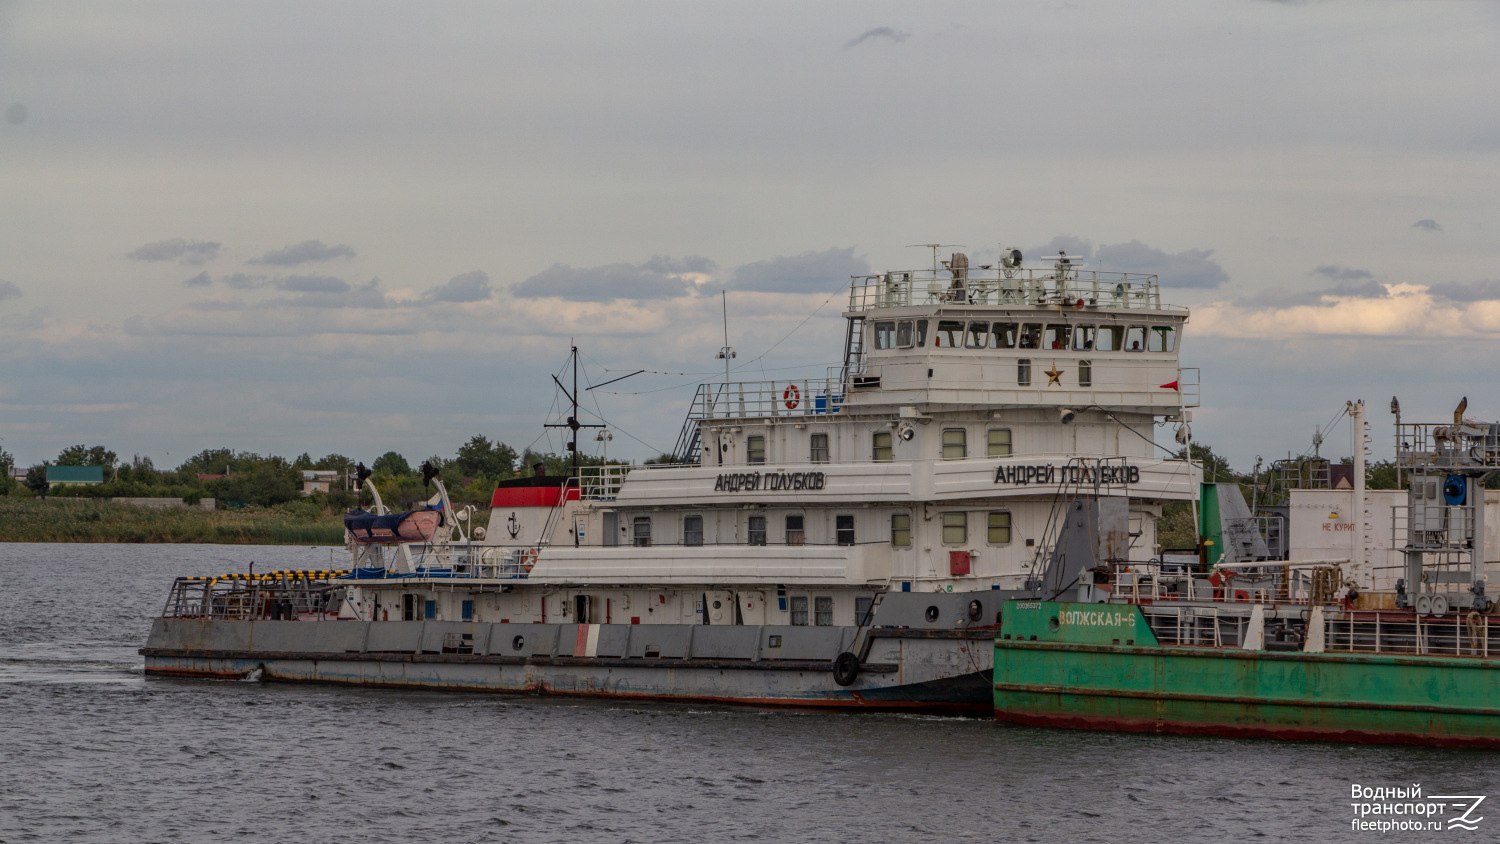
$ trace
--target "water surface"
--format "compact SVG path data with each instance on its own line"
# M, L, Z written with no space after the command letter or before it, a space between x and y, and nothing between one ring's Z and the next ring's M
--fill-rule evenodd
M1476 840L1495 840L1500 829L1500 753L1078 732L1015 727L979 720L398 691L143 677L139 649L175 575L237 571L328 567L329 549L252 547L0 544L0 841L440 841L591 842L1223 841L1231 839L1349 841L1437 839L1463 833L1351 832L1350 784L1422 785L1427 794L1490 794Z

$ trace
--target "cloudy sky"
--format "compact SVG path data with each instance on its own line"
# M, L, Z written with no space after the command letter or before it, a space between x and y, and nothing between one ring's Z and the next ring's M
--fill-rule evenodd
M594 383L638 369L653 370L591 394L617 431L611 455L647 457L673 444L694 383L719 366L721 290L728 290L730 337L743 378L817 375L842 356L838 292L851 273L926 265L922 242L961 244L980 261L1006 244L1034 255L1063 245L1105 268L1159 272L1169 300L1194 308L1182 362L1202 368L1204 403L1193 430L1238 464L1306 449L1313 430L1353 397L1370 402L1375 457L1390 453L1389 397L1400 394L1407 416L1444 417L1465 393L1473 416L1500 419L1500 102L1500 4L1488 2L1076 2L1055 3L67 3L0 3L0 445L28 465L80 441L172 464L207 446L270 452L448 454L475 432L521 447L535 440L554 398L550 379L576 338ZM1343 428L1328 443L1348 454Z

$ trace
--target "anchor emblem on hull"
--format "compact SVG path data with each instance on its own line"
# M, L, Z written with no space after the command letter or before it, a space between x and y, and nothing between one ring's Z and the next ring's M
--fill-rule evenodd
M507 530L511 539L516 539L520 531L520 527L515 512L511 512L506 524Z

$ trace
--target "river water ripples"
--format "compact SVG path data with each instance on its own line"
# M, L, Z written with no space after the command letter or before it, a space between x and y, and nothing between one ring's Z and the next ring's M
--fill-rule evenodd
M146 678L138 651L175 575L238 571L328 567L329 549L248 547L0 544L0 842L255 841L653 842L1160 841L1437 839L1460 833L1351 832L1351 784L1422 787L1427 794L1490 794L1476 841L1500 838L1500 753L1112 734L1021 728L980 720L339 688L252 682Z

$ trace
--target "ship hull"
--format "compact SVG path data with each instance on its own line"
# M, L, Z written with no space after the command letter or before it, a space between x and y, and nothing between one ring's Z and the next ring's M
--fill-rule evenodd
M989 653L992 631L885 631L872 639L858 675L847 687L836 682L832 659L855 642L856 628L727 627L409 622L327 622L158 619L143 653L148 675L230 679L256 676L265 681L318 683L372 687L844 709L930 712L985 717L991 713Z
M1029 624L1022 617L996 641L993 692L996 719L1031 725L1086 729L1391 744L1500 748L1500 668L1479 658L1249 651L1235 648L1158 647L1142 622L1103 631ZM1080 605L1042 603L1040 615L1054 619ZM1089 610L1073 610L1074 617L1103 617L1097 604ZM1112 606L1106 612L1124 612L1138 618L1139 608Z

